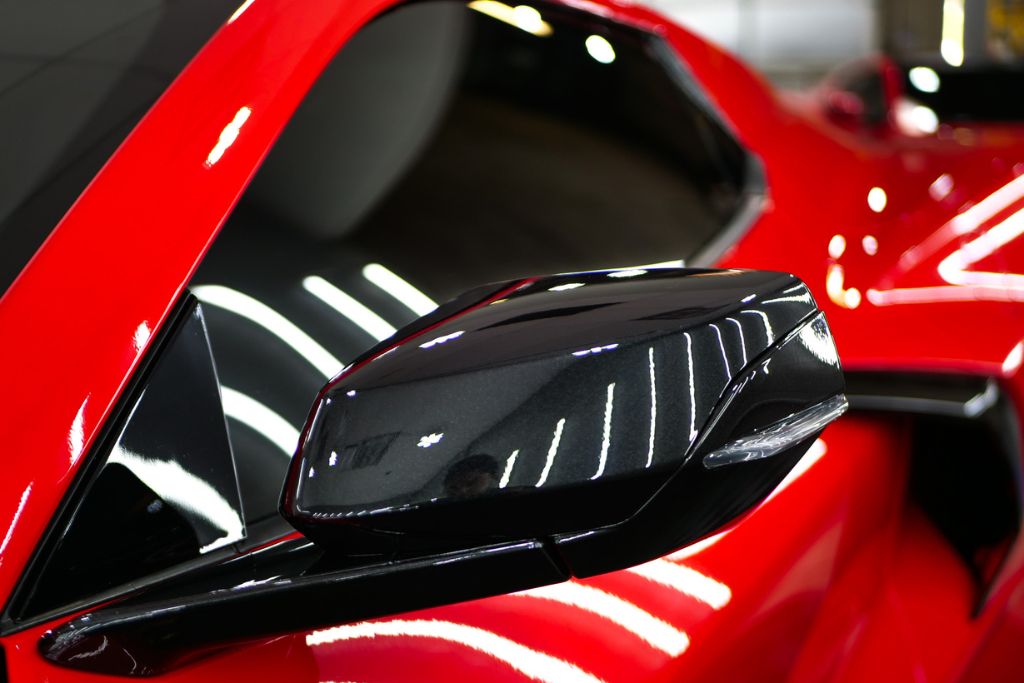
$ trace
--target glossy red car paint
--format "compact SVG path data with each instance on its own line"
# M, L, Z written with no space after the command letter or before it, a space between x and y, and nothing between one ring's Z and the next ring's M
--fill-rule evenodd
M519 595L504 596L235 648L165 676L167 680L578 680L947 681L961 675L989 681L1014 662L1015 635L1021 634L1024 550L1018 542L988 603L975 618L971 577L939 535L904 498L907 427L897 419L849 416L829 429L784 489L717 537L643 567ZM135 129L0 302L0 376L5 378L0 440L7 454L0 480L0 595L9 593L122 390L259 162L319 72L352 32L391 3L385 0L311 3L255 0L223 27ZM726 53L646 10L626 4L575 2L569 4L664 34L766 170L769 194L757 223L721 261L721 265L789 270L808 282L829 317L846 368L913 368L1000 376L1016 405L1024 405L1021 375L1024 250L1014 240L1024 229L1024 137L1009 130L945 127L928 139L891 139L882 144L846 135L787 107L756 77ZM81 681L83 675L48 664L35 650L44 625L2 638L11 680ZM884 207L867 203L873 187L885 193Z

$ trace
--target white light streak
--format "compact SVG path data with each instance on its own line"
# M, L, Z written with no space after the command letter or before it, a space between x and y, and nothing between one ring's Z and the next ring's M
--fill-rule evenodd
M649 271L645 269L627 269L625 270L618 270L607 273L607 277L616 279L637 277L645 274Z
M373 338L379 341L394 335L396 329L376 313L320 276L309 276L303 279L303 287L316 297L362 329Z
M682 654L689 646L688 635L630 602L594 587L572 581L528 590L512 594L513 596L536 598L555 602L580 609L612 622L641 639L652 647L672 657Z
M939 90L941 83L939 75L934 69L923 66L919 66L909 69L908 76L911 83L918 91L929 93L934 93Z
M605 346L593 347L589 349L585 349L578 351L572 352L572 356L581 357L600 353L618 348L619 344L617 343L613 343Z
M651 413L649 433L649 449L645 467L649 468L652 464L653 460L655 442L657 410L656 383L656 374L655 369L654 350L652 346L648 348L651 403Z
M213 488L209 483L183 468L178 462L153 459L148 458L117 445L112 449L108 462L123 464L135 476L162 499L201 518L224 534L198 550L204 553L240 540L244 537L244 525L236 509Z
M381 264L371 263L364 267L362 273L365 279L390 295L420 317L428 314L437 308L437 304L427 295Z
M676 561L681 561L699 554L708 548L714 545L727 535L730 531L726 530L713 535L691 544L665 557L665 559Z
M630 568L626 571L643 577L651 581L674 589L716 609L720 609L729 603L732 597L731 589L726 585L703 574L687 566L679 564L663 559L656 560Z
M562 418L558 422L555 429L553 439L548 451L545 464L540 477L535 486L539 487L545 484L553 464L559 445L566 419Z
M81 405L74 418L68 434L67 442L69 451L69 455L71 464L75 464L82 454L84 449L85 440L84 435L84 412L91 394L86 397Z
M712 323L710 326L715 330L725 366L726 374L727 379L731 379L732 375L721 331L717 324Z
M237 139L242 127L251 116L252 111L248 106L243 106L236 113L232 120L222 129L217 142L208 155L205 161L205 165L208 169L218 162L226 151Z
M740 313L753 314L761 317L765 328L766 338L769 345L773 343L775 339L773 329L771 326L768 316L763 312L755 310L744 310Z
M887 194L883 188L875 186L870 189L867 196L867 202L869 207L873 212L880 213L887 207Z
M202 302L228 311L245 318L258 325L275 336L290 347L326 377L331 378L340 371L344 364L306 333L288 319L262 302L237 290L222 285L202 285L191 288L192 293Z
M1002 365L1002 370L1005 375L1009 376L1014 374L1021 366L1024 361L1024 342L1018 342L1011 350L1005 359Z
M847 243L845 237L840 234L834 234L830 240L828 246L828 253L831 258L836 259L840 258L846 250Z
M551 25L543 20L541 15L535 8L524 5L513 7L496 0L474 0L466 6L474 10L539 37L550 36L553 32Z
M729 317L725 319L733 323L737 326L739 333L741 343L742 359L742 363L741 370L748 362L747 354L742 326L736 319Z
M144 349L151 335L151 330L147 321L144 321L138 325L133 335L133 343L136 353L141 353Z
M964 0L944 0L943 7L940 53L943 59L952 66L957 67L962 66L964 59Z
M599 457L599 462L597 472L590 478L593 480L598 478L603 475L606 465L608 452L610 445L610 438L612 414L614 401L614 393L615 383L610 383L607 388L607 394L603 425L602 445Z
M11 540L15 527L23 512L32 489L32 484L30 483L23 492L13 516L12 516L10 524L2 542L0 542L0 564L3 559L3 554Z
M221 392L225 415L251 428L276 446L290 459L293 454L299 441L299 431L278 414L263 404L243 393L222 385Z
M601 36L597 35L589 35L585 41L586 48L591 57L596 61L602 64L609 64L615 61L616 55L613 47L608 40Z
M412 620L394 620L380 622L367 622L339 626L310 633L304 638L308 647L315 647L338 642L386 637L409 638L431 638L453 643L484 654L504 663L527 678L544 683L602 683L601 679L583 671L573 664L535 650L490 631L476 627L447 621L422 619Z
M548 289L548 291L566 291L574 289L585 286L585 283L575 282L571 282L564 284L555 286Z
M233 23L236 20L251 6L254 0L245 0L235 11L229 18L226 23L229 24Z
M421 448L428 448L439 443L443 439L444 433L430 433L432 434L425 435L421 437L416 445Z
M695 371L692 352L692 339L689 333L684 333L687 348L688 380L688 386L690 397L690 420L689 439L691 442L697 437L697 431L695 427L696 406L695 387Z
M438 345L443 344L449 341L456 339L464 334L464 331L460 330L452 333L435 338L420 345L420 348L424 349L428 349Z
M519 453L519 449L515 449L511 454L507 460L505 468L499 484L499 488L504 488L508 485L515 462Z

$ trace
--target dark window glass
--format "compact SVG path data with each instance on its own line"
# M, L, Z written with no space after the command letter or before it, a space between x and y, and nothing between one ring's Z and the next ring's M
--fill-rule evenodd
M0 174L0 292L5 291L48 234L123 139L194 54L237 7L242 0L97 0L93 1L25 0L0 3Z
M58 522L13 610L19 618L36 615L85 599L94 599L105 591L170 568L241 540L245 534L235 473L218 391L218 384L202 315L194 302L156 357L150 373L131 401L122 422L101 452L91 454L85 481L73 495L71 506Z
M311 402L325 381L359 353L441 301L471 287L509 277L690 258L731 223L747 193L748 158L707 107L676 56L656 37L556 5L440 2L411 3L388 13L361 30L339 53L303 101L202 264L192 289L205 304L248 521L275 517L283 477ZM361 456L369 463L381 445L366 443Z
M955 69L934 64L924 68L932 71L937 77L934 84L928 78L926 90L919 89L911 77L912 65L904 66L905 80L905 92L914 100L932 109L940 121L957 122L1024 122L1024 95L1020 94L1024 79L1024 60L1009 64L969 64Z

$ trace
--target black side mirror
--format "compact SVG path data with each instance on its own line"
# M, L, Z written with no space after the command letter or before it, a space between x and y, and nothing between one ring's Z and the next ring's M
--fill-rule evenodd
M640 269L560 275L503 285L487 295L473 294L408 330L343 372L321 392L288 476L281 511L292 524L331 553L389 559L525 539L547 539L576 577L627 567L661 555L712 532L765 497L786 474L825 425L845 410L843 377L829 329L806 287L791 275L749 271Z
M717 530L759 502L782 480L825 426L846 410L843 375L829 329L806 286L789 274L734 270L636 269L561 275L507 283L470 292L406 328L352 364L319 393L287 478L281 513L310 540L283 542L70 620L40 640L43 656L66 666L109 673L148 675L168 670L227 643L515 591L631 566L655 558Z

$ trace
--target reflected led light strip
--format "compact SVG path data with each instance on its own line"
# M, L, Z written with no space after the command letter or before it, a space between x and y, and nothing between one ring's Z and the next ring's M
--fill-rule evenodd
M1004 246L1024 234L1024 209L1020 209L946 257L938 264L938 273L949 285L878 290L872 289L867 291L868 301L877 306L911 303L927 303L982 300L1014 302L1024 300L1024 275L1013 273L998 273L967 270L973 265L985 259Z
M540 487L546 482L553 464L559 445L561 437L566 420L565 418L561 418L556 425L553 438L547 454L545 465L540 477L535 486Z
M764 325L768 345L773 343L775 339L774 332L768 317L764 312L755 310L744 310L740 313L759 315L761 317Z
M30 483L23 492L6 533L0 545L0 564L2 564L3 557L2 556L8 545L13 535L14 530L23 512L32 489L32 484Z
M695 383L695 371L692 352L692 339L689 333L683 333L686 340L687 354L687 359L688 387L690 398L690 414L689 437L690 442L694 441L698 433L695 427L696 412Z
M370 263L363 268L362 273L364 278L397 300L418 316L425 316L437 308L437 304L424 293L390 270L380 264Z
M533 649L493 632L473 626L448 621L423 619L403 620L398 619L390 621L350 624L312 632L305 637L306 645L312 647L353 640L393 637L400 638L432 638L463 646L489 656L506 664L514 670L531 679L545 683L603 683L600 679L580 669L573 664Z
M515 462L519 453L519 449L515 449L511 454L507 460L505 468L499 484L499 488L504 488L508 485Z
M653 461L654 448L655 444L657 409L656 386L656 378L654 354L654 348L649 346L648 353L651 402L651 412L649 438L649 449L645 467L650 467Z
M686 651L690 643L688 635L630 602L594 587L570 581L511 594L513 596L542 599L577 608L612 622L638 637L652 647L674 658Z
M726 376L727 380L732 378L732 374L726 351L726 349L720 328L715 323L709 324L715 331L722 354L723 359L725 366Z
M532 7L525 5L511 6L496 0L473 0L467 4L467 7L474 10L539 37L550 36L553 32L551 25L543 20L539 11Z
M379 341L394 335L396 329L377 314L352 297L335 286L320 276L307 276L302 282L304 288L314 296L354 323L375 339Z
M964 0L944 0L943 5L940 50L941 57L951 66L958 67L962 65L964 60L964 29L965 19Z
M234 144L238 137L242 126L247 122L252 113L251 107L243 106L236 113L232 120L223 128L215 145L209 152L204 164L208 169L219 161L230 146Z
M198 549L201 554L240 540L244 537L244 524L235 508L206 481L187 471L177 462L147 458L123 447L119 444L112 449L108 462L122 464L146 486L154 491L160 498L205 520L214 527L223 532L222 536Z
M606 404L605 408L603 426L602 444L599 459L598 469L591 479L592 480L596 479L603 475L607 462L607 457L610 444L610 439L611 423L614 400L614 395L615 383L610 383L607 388Z
M625 571L644 577L648 580L673 589L716 609L720 609L729 603L732 597L731 589L726 585L707 576L687 566L663 559L658 559L653 561L630 568Z
M733 323L737 326L739 333L741 343L742 359L742 364L741 369L747 365L748 361L742 326L737 320L729 316L726 320L727 320Z
M294 427L278 414L263 404L243 393L222 385L221 390L222 402L225 415L251 428L279 448L290 459L298 444L300 433Z
M260 326L285 343L305 359L326 377L331 378L340 371L344 364L288 319L262 302L237 290L222 285L202 285L191 288L192 293L202 302L228 311L243 317Z
M701 553L705 550L718 542L728 534L730 530L726 530L713 535L691 544L666 556L666 559L673 561L680 561Z

